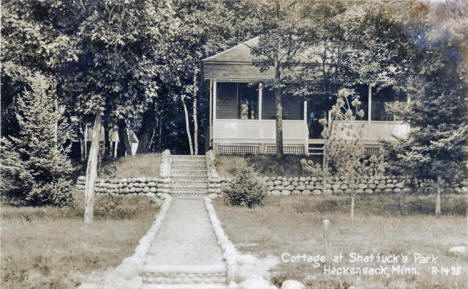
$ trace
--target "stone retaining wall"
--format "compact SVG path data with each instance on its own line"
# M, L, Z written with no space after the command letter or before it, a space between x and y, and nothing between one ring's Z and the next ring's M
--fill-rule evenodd
M95 185L95 192L99 194L104 194L104 193L124 195L151 194L166 193L170 193L169 183L165 179L159 178L154 178L140 177L138 178L131 178L109 179L97 179ZM80 190L85 190L85 177L81 175L78 179L77 186Z
M170 193L170 184L171 162L171 154L169 150L165 150L162 154L161 158L160 173L160 177L147 177L127 178L97 179L95 183L95 192L99 194L135 195L142 194L146 194L149 196L156 196L156 194L165 194ZM78 189L85 191L86 176L81 176L78 178L77 185Z
M263 177L266 183L269 191L268 194L273 195L307 195L330 194L339 194L350 193L350 190L345 182L341 179L337 177L332 177L325 183L323 182L321 177L286 177L278 176L276 177ZM361 183L356 190L356 193L362 194L385 193L408 193L412 191L408 183L403 180L393 176L387 176L385 177L367 178L365 183ZM458 186L451 186L454 192L461 193L467 190L467 188L460 185ZM220 187L228 186L231 181L229 178L223 178L219 180Z
M219 176L216 170L216 161L214 153L211 149L206 154L206 162L208 178L208 194L217 194L221 193L222 181L222 180Z

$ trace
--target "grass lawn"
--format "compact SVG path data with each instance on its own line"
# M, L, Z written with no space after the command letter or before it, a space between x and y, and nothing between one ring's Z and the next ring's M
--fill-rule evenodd
M99 217L91 225L85 226L83 222L81 211L70 208L57 208L53 207L35 208L17 208L3 205L2 210L2 238L1 242L2 280L1 288L7 289L20 288L33 288L37 289L46 288L63 289L74 288L83 281L84 275L119 265L124 258L131 255L139 240L146 232L154 220L157 208L144 207L139 213L129 218L121 218Z
M104 163L102 167L99 170L99 178L122 178L145 177L159 177L160 173L161 155L162 154L149 153L145 154L139 154L132 156L122 157L116 160L111 161Z
M305 174L302 170L300 163L300 159L304 158L304 156L285 155L282 159L278 160L274 155L247 155L245 156L218 156L216 162L216 169L220 176L225 177L232 177L236 169L242 166L253 166L258 173L263 176L300 176Z
M295 279L305 283L308 288L320 289L331 288L366 288L370 289L391 288L445 289L468 288L468 258L453 257L448 254L449 247L464 245L466 241L466 222L462 215L446 215L438 218L428 215L403 216L379 214L373 210L357 209L355 221L351 223L349 216L349 207L342 207L317 210L321 203L326 201L326 196L314 197L307 196L271 197L267 198L264 206L252 209L228 206L219 198L215 203L216 211L229 237L240 251L262 257L269 255L280 257L283 253L313 255L327 255L322 228L322 220L328 218L330 222L331 255L342 253L345 257L343 262L339 264L327 263L336 267L350 265L348 254L354 252L362 255L377 254L400 254L410 256L410 261L407 266L416 267L420 275L365 276L345 276L327 275L323 273L325 264L321 263L318 268L308 262L288 263L283 261L273 269L274 281L278 287L283 280ZM414 252L439 257L436 266L461 266L463 272L458 276L431 276L428 265L417 265L413 264ZM379 263L372 262L356 264L354 266L378 267ZM334 202L338 206L344 202Z

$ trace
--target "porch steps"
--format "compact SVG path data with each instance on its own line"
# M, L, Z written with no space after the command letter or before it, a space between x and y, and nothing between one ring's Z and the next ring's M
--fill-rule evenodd
M308 147L308 151L309 155L314 155L323 156L324 152L324 144L322 143L309 143Z
M181 266L145 266L141 273L144 285L143 289L194 289L198 288L203 289L213 289L226 288L226 267L223 263L218 265Z
M171 158L171 181L170 185L171 193L175 198L202 198L206 196L208 189L208 177L205 156L172 155Z

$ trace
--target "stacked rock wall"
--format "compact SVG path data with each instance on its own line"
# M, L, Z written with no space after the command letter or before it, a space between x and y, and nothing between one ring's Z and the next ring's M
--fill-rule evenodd
M206 154L206 162L208 178L208 193L211 194L217 194L221 193L222 181L222 180L219 176L216 170L216 161L215 156L212 150L209 150Z
M331 194L340 194L351 193L350 189L344 180L337 177L333 177L324 182L321 177L288 177L278 176L276 177L263 177L266 183L269 191L268 194L273 195L308 195ZM409 193L411 190L409 183L400 178L393 176L384 176L386 177L365 178L365 182L359 184L355 192L361 194L386 193ZM451 186L454 192L462 193L466 188L459 186ZM220 180L221 186L228 186L231 181L229 178L224 178Z
M170 192L169 185L164 179L158 178L152 178L141 177L137 178L130 178L108 179L97 179L95 186L95 192L99 194L104 194L129 195L146 194L155 195L159 193L166 193ZM85 189L85 177L81 175L78 179L77 185L78 189L83 190Z
M121 178L103 179L97 179L95 185L95 192L102 194L131 195L146 194L150 196L154 196L159 193L164 194L170 193L171 156L170 150L166 150L162 153L160 169L160 177L153 177ZM77 185L78 189L85 191L85 185L86 179L83 175L78 178Z

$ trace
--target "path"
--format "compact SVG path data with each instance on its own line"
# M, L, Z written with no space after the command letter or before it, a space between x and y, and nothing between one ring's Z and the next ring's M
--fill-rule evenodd
M184 265L203 265L222 264L222 255L221 250L218 246L202 199L179 199L175 198L172 202L168 212L148 254L147 259L147 264Z
M168 211L147 255L145 264L141 274L144 284L142 289L169 289L173 288L182 289L213 289L226 288L226 266L223 260L222 251L217 242L203 200L207 190L207 179L205 158L197 156L172 156L172 172L171 177L172 183L171 187L173 199Z

